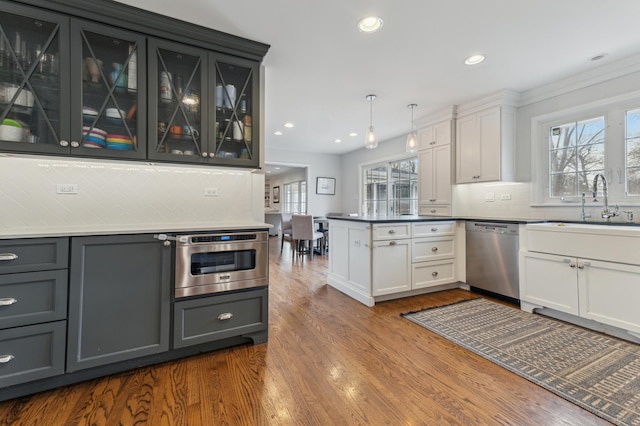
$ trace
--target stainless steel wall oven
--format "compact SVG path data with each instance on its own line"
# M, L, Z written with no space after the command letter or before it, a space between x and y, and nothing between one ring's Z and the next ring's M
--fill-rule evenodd
M205 234L182 235L176 236L175 279L175 297L179 298L268 285L268 233L264 231L242 231L236 232Z

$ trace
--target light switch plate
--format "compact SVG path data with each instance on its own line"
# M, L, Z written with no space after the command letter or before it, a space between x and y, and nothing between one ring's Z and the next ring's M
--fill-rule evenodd
M503 200L511 200L511 194L501 194L501 195L500 199Z
M57 194L78 194L79 189L78 184L57 184L56 191Z
M213 197L217 197L218 195L218 188L205 188L204 193L205 196Z

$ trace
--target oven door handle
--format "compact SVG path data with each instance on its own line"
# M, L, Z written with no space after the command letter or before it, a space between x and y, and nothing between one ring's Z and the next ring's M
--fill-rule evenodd
M161 241L173 241L185 243L188 242L188 237L182 236L173 236L165 234L154 234L154 236L153 237Z

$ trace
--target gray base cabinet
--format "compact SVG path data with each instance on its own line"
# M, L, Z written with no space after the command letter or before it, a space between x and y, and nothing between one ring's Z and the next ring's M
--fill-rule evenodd
M264 338L259 341L254 338L254 343L261 343L262 340L266 341L266 333L268 322L268 291L266 287L260 289L174 302L174 348L180 348L201 343L205 343L236 336L247 336L259 333L264 333Z
M170 315L170 264L171 249L149 235L127 235L123 236L105 236L77 237L71 239L71 255L67 371L71 372L157 353L169 350Z

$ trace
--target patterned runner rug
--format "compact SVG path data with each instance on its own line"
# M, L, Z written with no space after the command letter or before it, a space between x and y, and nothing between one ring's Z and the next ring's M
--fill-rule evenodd
M440 307L404 314L404 317L556 394L573 403L615 424L622 425L640 425L640 346L536 314L532 314L507 306L479 298Z

